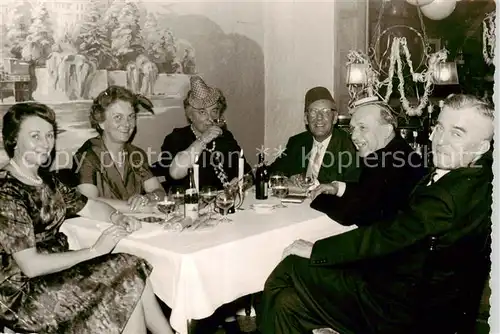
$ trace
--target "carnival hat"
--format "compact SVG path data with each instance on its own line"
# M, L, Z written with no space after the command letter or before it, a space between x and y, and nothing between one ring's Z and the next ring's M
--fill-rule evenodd
M221 95L220 90L216 88L210 87L205 83L201 77L197 76L191 76L190 81L191 88L188 94L187 100L189 105L197 109L207 108L213 105L217 102Z
M309 106L309 105L316 101L321 100L328 100L334 103L336 102L334 100L328 89L324 87L318 86L308 90L305 96L305 106L306 110Z

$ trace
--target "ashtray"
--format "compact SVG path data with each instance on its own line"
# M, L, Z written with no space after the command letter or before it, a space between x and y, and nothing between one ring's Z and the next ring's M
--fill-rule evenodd
M273 204L260 203L258 204L253 204L249 207L253 210L259 214L265 214L270 213L275 209L275 205Z

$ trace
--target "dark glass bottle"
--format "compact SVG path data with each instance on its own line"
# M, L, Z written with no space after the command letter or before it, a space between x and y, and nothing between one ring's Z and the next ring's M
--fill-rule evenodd
M193 168L189 168L188 171L189 188L185 190L184 203L184 213L185 217L190 217L194 221L198 219L199 211L199 195L195 184L194 177Z
M258 166L256 170L255 183L255 187L256 199L261 200L268 199L268 193L269 175L267 167L264 161L264 155L260 152L258 159Z

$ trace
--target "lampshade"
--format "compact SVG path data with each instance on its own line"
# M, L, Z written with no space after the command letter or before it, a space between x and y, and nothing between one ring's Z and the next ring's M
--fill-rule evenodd
M352 63L354 64L350 64L347 66L346 83L348 85L359 85L366 84L367 82L367 74L368 64L358 63Z
M436 85L453 85L459 83L458 76L457 66L456 62L443 62L435 65L433 76L435 86Z

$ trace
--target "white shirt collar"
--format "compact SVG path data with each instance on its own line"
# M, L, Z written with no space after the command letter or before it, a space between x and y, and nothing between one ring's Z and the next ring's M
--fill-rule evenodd
M436 168L434 172L435 172L434 181L435 182L445 175L451 171L449 170L447 170Z
M321 142L317 141L316 138L313 137L313 147L321 147L322 149L326 149L324 148L328 147L330 141L332 137L332 134L326 138L326 139Z

